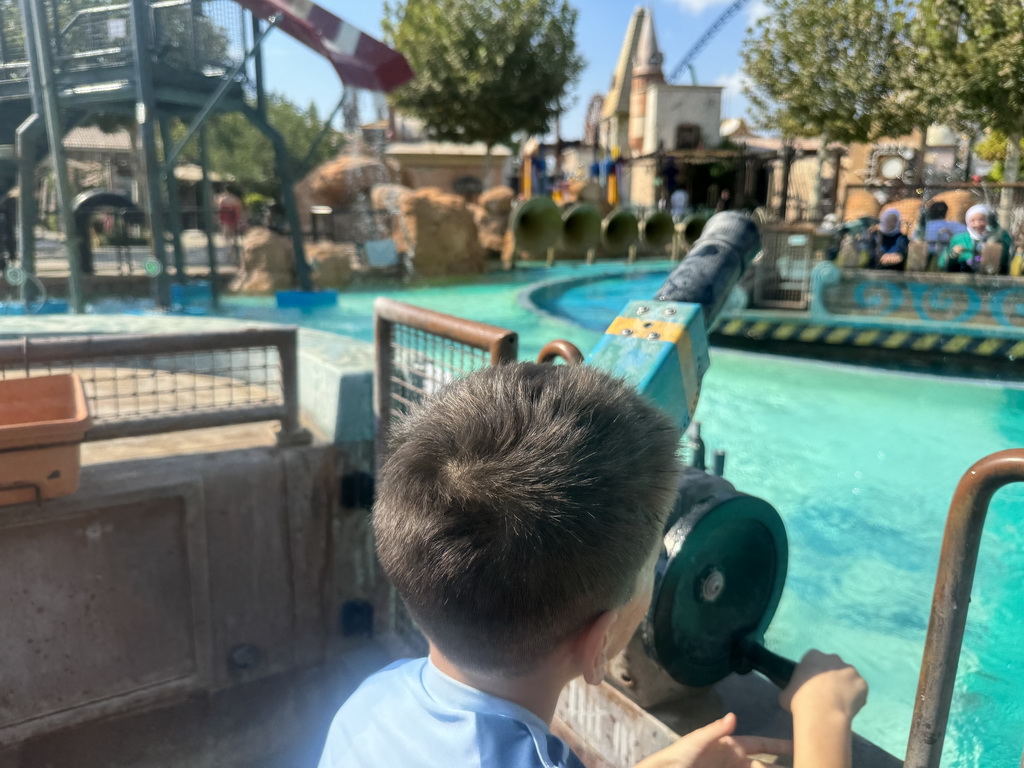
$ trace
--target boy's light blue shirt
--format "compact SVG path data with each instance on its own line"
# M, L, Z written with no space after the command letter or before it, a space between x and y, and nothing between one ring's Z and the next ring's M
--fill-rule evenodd
M518 705L464 685L442 673L424 658L396 662L368 678L341 707L331 725L318 768L379 768L383 766L407 768L584 768L582 763L539 717Z

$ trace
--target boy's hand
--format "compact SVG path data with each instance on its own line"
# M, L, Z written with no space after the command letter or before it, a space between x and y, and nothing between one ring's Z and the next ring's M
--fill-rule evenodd
M825 654L817 650L810 650L803 658L797 667L789 684L780 694L779 700L782 707L796 714L799 709L820 714L833 713L842 714L849 722L867 702L868 685L853 666L848 664L835 654Z
M735 737L731 736L736 724L736 716L731 713L722 718L685 736L669 747L656 753L637 764L634 768L769 768L763 762L749 758L753 754L783 755L792 753L792 742L783 740L760 737L743 736Z

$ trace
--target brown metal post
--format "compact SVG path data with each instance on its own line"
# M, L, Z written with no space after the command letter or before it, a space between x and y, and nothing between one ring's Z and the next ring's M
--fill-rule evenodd
M391 352L393 323L378 310L379 298L375 301L374 326L376 373L374 380L374 399L376 415L376 468L378 472L386 451L386 443L390 421L390 384L392 376L392 357Z
M906 757L905 768L939 768L977 560L982 530L990 501L997 490L1007 484L1024 481L1024 448L995 453L975 463L960 480L952 500L945 530Z
M299 384L297 350L297 334L294 330L290 333L282 335L276 344L280 361L282 385L285 409L285 415L281 420L281 428L277 440L278 445L299 445L311 443L311 435L301 427L299 411Z

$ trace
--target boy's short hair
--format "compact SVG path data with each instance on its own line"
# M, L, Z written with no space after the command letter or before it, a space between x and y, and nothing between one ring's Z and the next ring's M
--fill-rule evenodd
M591 366L519 364L494 366L451 383L399 423L389 441L389 455L381 470L373 519L380 561L416 621L443 654L466 669L517 675L528 670L603 612L624 604L633 595L641 569L652 554L677 491L679 431L669 418L628 385Z

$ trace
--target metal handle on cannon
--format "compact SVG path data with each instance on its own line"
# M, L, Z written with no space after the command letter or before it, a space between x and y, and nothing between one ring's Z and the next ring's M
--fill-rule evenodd
M737 672L744 673L751 671L757 671L781 689L786 687L789 683L797 665L791 660L774 653L752 638L745 638L739 642L737 650L739 658L737 666Z

